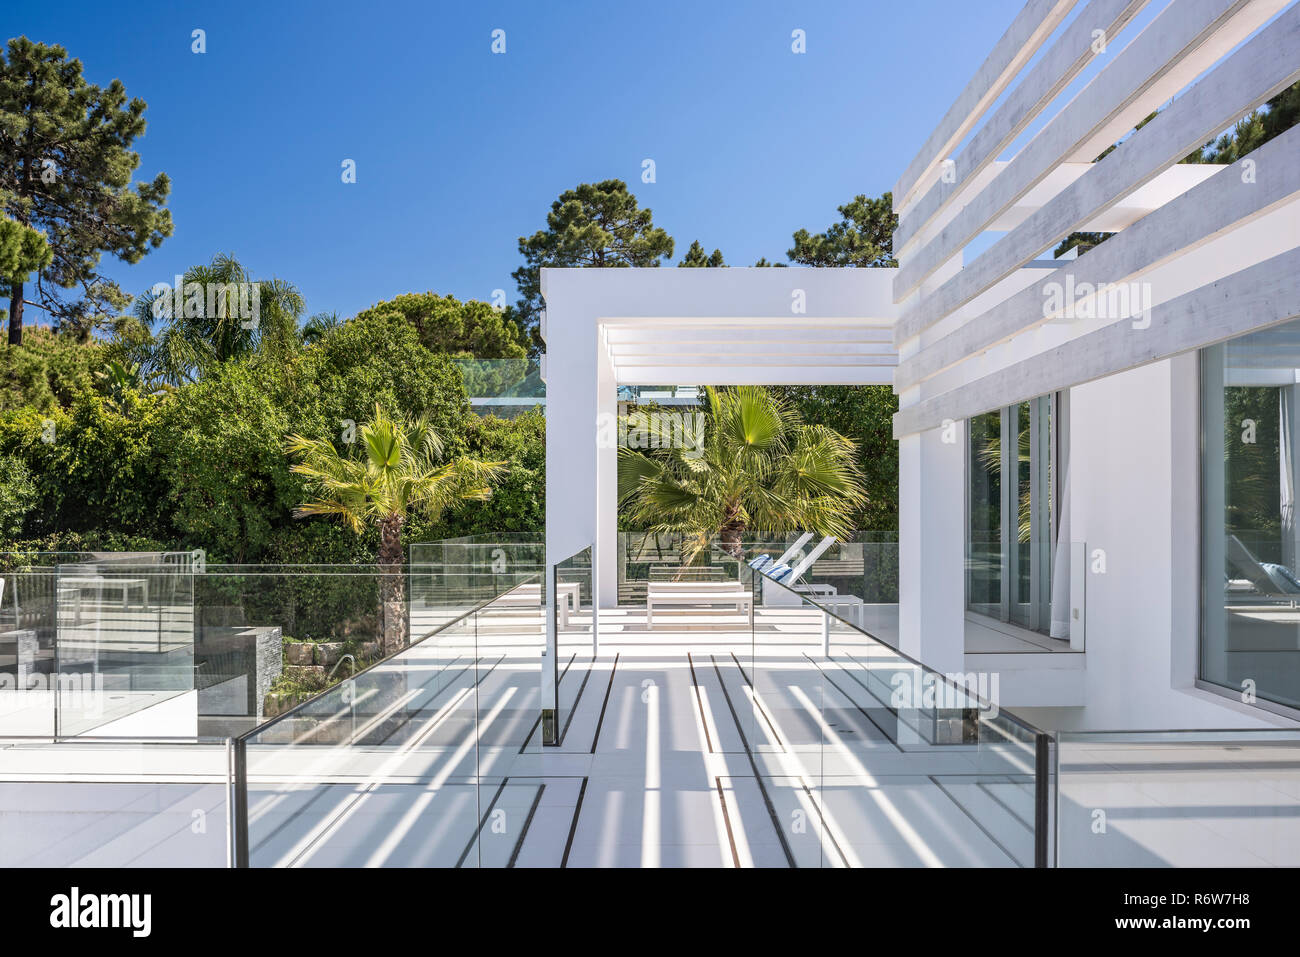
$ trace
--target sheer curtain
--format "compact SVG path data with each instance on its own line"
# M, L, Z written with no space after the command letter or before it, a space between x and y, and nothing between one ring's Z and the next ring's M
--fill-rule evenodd
M1058 519L1052 567L1050 637L1060 639L1069 639L1071 626L1070 513L1069 423L1069 393L1063 391L1059 397L1057 411L1057 444L1056 467L1059 490Z

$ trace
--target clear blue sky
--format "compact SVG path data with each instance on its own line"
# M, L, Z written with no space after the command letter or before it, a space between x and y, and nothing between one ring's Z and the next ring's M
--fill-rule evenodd
M171 176L174 235L135 267L108 260L105 271L135 295L220 251L233 252L259 279L277 275L300 286L310 312L335 310L346 315L401 292L427 290L487 300L495 287L516 298L510 272L520 263L516 239L541 227L557 194L581 182L622 177L677 242L675 262L695 237L736 265L784 258L794 229L821 230L837 218L835 208L858 193L880 194L894 181L1023 4L1023 0L893 0L666 2L291 2L175 3L126 0L20 4L4 0L3 38L19 35L66 46L97 84L117 78L148 103L148 132L137 143L143 179L164 170ZM191 54L191 30L206 29L207 53ZM807 54L791 53L791 30L806 30ZM339 180L344 158L357 162L356 185ZM639 181L644 158L656 160L657 183ZM507 53L491 54L491 32L505 29Z

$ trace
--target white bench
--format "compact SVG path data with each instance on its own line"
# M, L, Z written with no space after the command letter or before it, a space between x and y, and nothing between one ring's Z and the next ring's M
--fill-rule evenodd
M738 613L752 613L752 597L738 581L716 582L653 582L648 583L646 630L653 630L654 606L689 606L685 608L677 607L673 610L687 610L700 606L733 606Z

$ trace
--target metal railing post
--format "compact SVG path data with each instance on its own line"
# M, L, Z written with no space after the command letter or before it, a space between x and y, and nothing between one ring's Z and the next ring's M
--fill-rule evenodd
M232 759L234 824L233 829L233 866L237 868L249 868L249 849L246 742L241 738L232 740Z
M1035 816L1034 839L1034 868L1045 868L1049 866L1048 851L1051 827L1049 801L1050 775L1050 753L1051 735L1040 731L1035 737Z

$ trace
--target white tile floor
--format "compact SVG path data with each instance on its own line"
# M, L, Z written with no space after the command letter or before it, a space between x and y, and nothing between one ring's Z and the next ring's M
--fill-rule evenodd
M539 640L505 625L457 629L407 652L399 676L383 686L358 681L358 745L306 744L305 727L281 723L248 748L251 861L256 866L778 867L857 866L1017 866L1033 861L1032 755L1020 745L984 740L980 747L928 744L882 704L897 660L889 649L844 632L833 635L830 658L821 656L820 622L796 610L761 616L755 634L744 625L642 629L633 613L612 616L596 658L580 617L561 639L560 745L542 750L537 737ZM1062 864L1294 864L1300 861L1300 768L1295 749L1093 749L1063 754L1060 803ZM220 864L224 861L224 755L219 749L119 750L85 747L75 775L57 764L70 753L0 748L0 864ZM1092 829L1097 809L1105 810L1108 828L1100 838ZM209 821L203 834L191 829L196 812ZM385 721L366 717L401 701Z
M836 643L841 663L817 665L807 654L820 652L820 625L797 609L765 618L757 659L749 629L738 622L735 630L659 627L647 634L631 614L604 627L602 654L592 659L589 635L566 633L561 644L560 745L540 750L535 727L537 675L529 649L513 647L509 633L477 635L478 665L464 668L436 692L416 695L400 739L368 749L249 748L252 863L287 866L372 865L659 866L777 866L1012 865L1032 862L1032 827L975 786L986 780L1016 791L1030 787L1006 756L964 747L898 746L884 730L892 718L861 684L872 649ZM445 646L435 652L443 668L457 656ZM482 741L474 749L472 730L477 725Z

